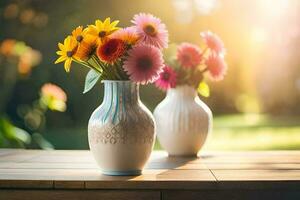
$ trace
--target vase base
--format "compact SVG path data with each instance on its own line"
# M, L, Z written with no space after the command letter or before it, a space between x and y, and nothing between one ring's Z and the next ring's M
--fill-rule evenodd
M137 170L121 171L116 171L106 170L102 170L102 174L112 176L137 176L143 174L140 172L142 172L141 170Z

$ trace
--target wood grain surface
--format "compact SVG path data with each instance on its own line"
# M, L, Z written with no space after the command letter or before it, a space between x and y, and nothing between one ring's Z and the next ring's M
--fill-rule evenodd
M242 199L267 199L271 197L278 200L280 196L299 199L300 195L300 151L276 151L254 152L203 152L196 158L180 157L168 157L166 153L161 151L153 152L150 160L141 176L123 176L119 177L102 175L89 151L75 151L57 150L53 151L0 149L0 199L40 199L58 199L62 196L67 199L182 199L200 199L217 199L222 196L226 199L238 199L239 193ZM48 194L48 198L42 196Z

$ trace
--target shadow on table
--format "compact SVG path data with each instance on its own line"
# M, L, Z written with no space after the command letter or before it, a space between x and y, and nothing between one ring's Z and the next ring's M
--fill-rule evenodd
M102 179L107 180L141 180L145 177L157 179L159 176L159 179L169 179L170 177L174 177L179 179L181 178L185 179L189 177L182 176L186 170L201 170L199 171L207 170L207 168L203 161L203 160L211 158L215 156L207 155L203 155L196 157L186 157L168 156L166 152L156 152L151 156L151 160L147 164L144 169L142 175L134 176L110 176L102 175ZM193 176L192 174L190 178Z
M201 157L186 157L168 156L165 152L164 154L160 154L156 156L154 155L151 161L146 165L145 169L151 170L151 169L155 170L162 169L160 170L167 169L183 169L190 163L197 162L201 162L202 156Z

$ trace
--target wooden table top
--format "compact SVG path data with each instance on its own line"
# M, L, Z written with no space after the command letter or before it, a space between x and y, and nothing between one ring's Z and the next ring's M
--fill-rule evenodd
M142 175L133 177L127 176L108 176L102 175L89 151L82 151L74 150L70 151L62 150L49 151L37 150L24 150L0 149L0 188L63 189L169 189L188 189L190 190L224 188L273 188L299 188L300 180L300 151L275 151L253 152L202 152L198 158L183 158L167 157L166 153L162 151L154 151Z

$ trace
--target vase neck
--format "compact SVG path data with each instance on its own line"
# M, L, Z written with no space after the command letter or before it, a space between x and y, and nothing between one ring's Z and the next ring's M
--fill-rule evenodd
M172 88L167 91L167 95L171 97L178 98L195 98L197 95L196 89L188 85L183 85L179 86L175 87L177 88Z
M130 81L103 81L104 83L104 102L113 102L117 104L119 103L124 104L131 103L129 104L134 104L138 102L139 100L139 85L135 84Z

